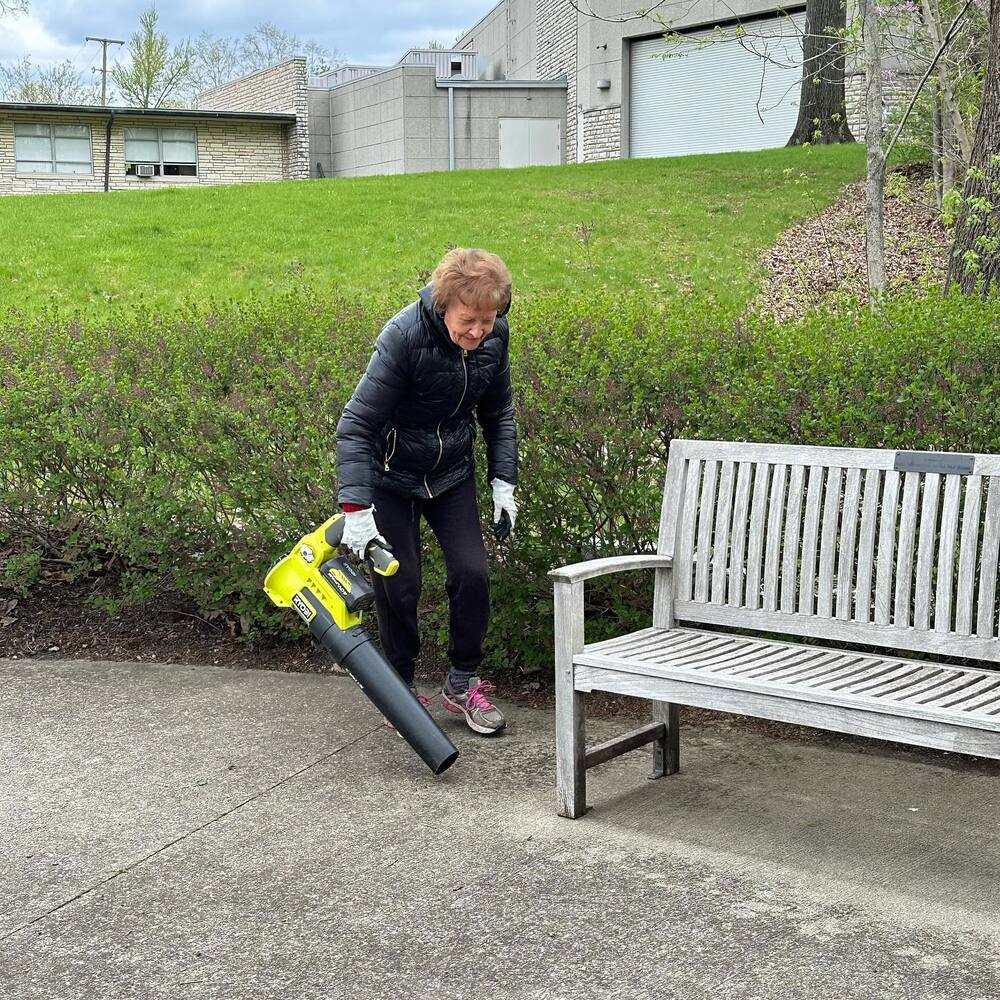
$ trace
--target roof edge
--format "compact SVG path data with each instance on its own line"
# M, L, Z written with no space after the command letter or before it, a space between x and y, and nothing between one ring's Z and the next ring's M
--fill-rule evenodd
M294 114L273 112L248 112L158 108L140 108L88 105L69 105L22 102L0 102L0 113L38 113L81 114L121 117L171 117L213 119L250 120L281 122L295 122L296 118Z

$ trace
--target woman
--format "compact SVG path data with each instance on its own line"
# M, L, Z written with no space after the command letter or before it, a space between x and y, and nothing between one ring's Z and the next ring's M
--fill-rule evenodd
M472 731L490 736L507 728L503 713L488 699L493 686L479 677L489 613L488 565L479 517L474 474L475 417L483 430L494 503L494 529L499 540L511 532L516 516L517 449L509 363L507 314L511 297L511 276L500 257L482 250L458 248L445 255L417 300L391 319L377 338L374 355L337 425L338 499L345 513L344 543L361 557L372 538L380 537L398 558L401 567L392 578L375 577L376 609L383 651L403 680L413 688L415 663L420 648L417 609L421 589L420 518L425 517L442 548L446 566L450 619L448 653L451 668L441 688L444 708L463 715Z

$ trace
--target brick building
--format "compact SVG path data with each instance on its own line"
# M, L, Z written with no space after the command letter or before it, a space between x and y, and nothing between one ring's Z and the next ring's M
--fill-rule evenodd
M199 110L67 106L0 102L0 194L126 190L268 181L308 177L308 133L304 59L293 59L206 94Z

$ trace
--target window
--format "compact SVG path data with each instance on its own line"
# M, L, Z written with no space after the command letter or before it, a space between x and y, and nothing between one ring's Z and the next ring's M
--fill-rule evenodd
M93 173L91 129L89 125L15 123L15 156L17 173L89 174Z
M155 176L197 176L197 143L196 130L192 128L169 128L125 127L125 151L126 175L137 175L137 164L151 164Z

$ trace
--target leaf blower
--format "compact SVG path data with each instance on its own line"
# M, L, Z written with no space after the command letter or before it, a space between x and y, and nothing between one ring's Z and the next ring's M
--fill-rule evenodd
M273 566L264 580L264 591L277 607L293 607L307 625L316 641L331 653L338 665L347 671L370 700L435 774L443 773L459 756L456 748L373 643L362 623L362 613L374 605L374 590L370 582L340 551L345 515L338 513L296 543L292 551ZM393 554L373 541L366 550L365 561L373 572L385 577L394 575L399 565Z

